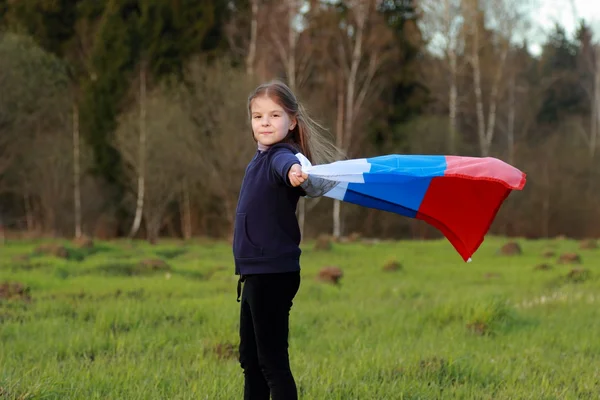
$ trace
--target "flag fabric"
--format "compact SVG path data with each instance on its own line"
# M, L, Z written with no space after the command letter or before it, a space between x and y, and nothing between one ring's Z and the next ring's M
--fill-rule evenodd
M442 232L465 261L469 261L482 242L502 204L513 190L522 190L526 181L526 174L514 167L498 159L490 157L473 157L424 155L386 155L377 157L346 160L313 166L300 152L297 156L309 178L303 185L308 197L324 196L370 208L382 210L425 221Z

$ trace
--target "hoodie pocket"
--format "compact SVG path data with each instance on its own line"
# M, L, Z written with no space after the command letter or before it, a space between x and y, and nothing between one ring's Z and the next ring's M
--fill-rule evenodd
M247 215L244 213L237 213L235 221L234 240L234 255L238 258L255 258L263 256L263 249L253 243L248 234L247 219Z

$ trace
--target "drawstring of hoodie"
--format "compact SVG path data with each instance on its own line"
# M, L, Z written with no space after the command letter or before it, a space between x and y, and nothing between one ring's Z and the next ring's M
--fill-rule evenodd
M246 277L240 274L237 285L237 302L240 302L241 291L242 287L242 282L244 282Z

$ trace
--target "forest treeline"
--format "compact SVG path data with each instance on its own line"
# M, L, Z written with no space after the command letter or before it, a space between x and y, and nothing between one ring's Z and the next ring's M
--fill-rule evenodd
M530 51L532 9L528 2L513 0L187 0L0 0L0 225L10 234L144 238L153 241L160 237L230 237L243 170L257 148L252 138L246 106L247 96L258 83L273 79L283 79L296 93L310 114L330 131L332 140L351 158L395 153L457 155L499 158L528 173L526 190L511 194L491 228L495 234L540 237L563 235L581 237L600 236L600 42L584 20L571 38L559 24L545 36L539 55ZM306 238L322 233L345 235L355 232L371 237L432 237L440 234L421 222L343 203L336 220L332 200L322 197L299 202L299 219Z

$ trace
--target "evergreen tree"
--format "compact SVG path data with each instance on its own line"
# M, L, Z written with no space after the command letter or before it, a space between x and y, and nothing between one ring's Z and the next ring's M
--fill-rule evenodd
M418 16L415 5L411 2L400 0L385 0L379 7L379 12L383 15L388 26L394 33L399 54L398 60L389 76L391 80L387 88L383 91L380 102L384 111L380 123L375 125L373 132L373 139L375 146L380 148L386 143L391 142L395 150L402 151L409 151L406 133L403 129L404 125L422 113L425 106L429 100L428 89L419 78L419 64L422 58L425 44L418 25Z
M560 120L566 115L582 113L586 107L585 94L579 82L578 71L578 59L579 47L576 42L568 38L563 27L557 25L544 46L540 62L539 73L544 90L542 103L537 119L540 124L554 124Z
M142 61L146 63L151 80L155 83L173 78L178 81L183 79L186 62L194 55L202 51L204 44L209 48L217 45L218 40L212 43L206 40L206 36L214 26L216 10L223 12L210 1L197 2L193 1L129 0L109 0L102 19L102 24L98 27L97 38L92 54L91 62L95 78L88 83L85 92L85 98L83 110L85 128L96 151L98 169L103 172L110 182L116 183L119 173L117 169L119 164L118 153L110 146L112 134L116 127L116 119L124 105L125 96L129 89L130 83Z

